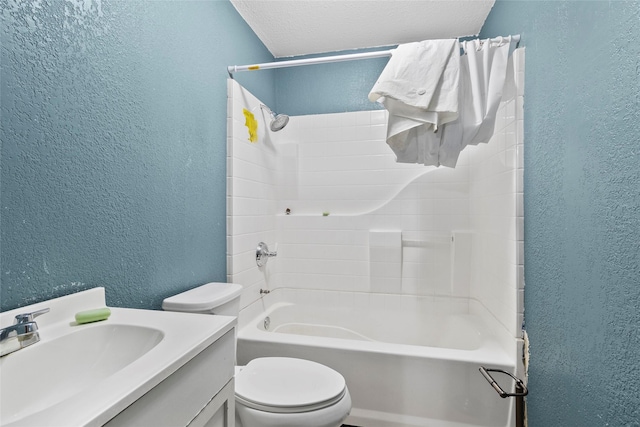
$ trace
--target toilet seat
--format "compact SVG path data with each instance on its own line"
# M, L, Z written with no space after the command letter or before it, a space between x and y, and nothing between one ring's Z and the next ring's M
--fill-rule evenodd
M235 383L235 393L237 402L250 408L262 411L276 413L297 413L317 410L331 406L342 400L346 393L346 384L343 376L332 369L318 363L306 360L280 357L266 357L252 360L236 374Z

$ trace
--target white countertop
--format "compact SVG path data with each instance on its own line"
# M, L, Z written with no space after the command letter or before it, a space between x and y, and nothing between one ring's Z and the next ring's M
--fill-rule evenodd
M4 410L0 406L0 425L5 426L48 426L101 426L158 384L227 332L233 329L236 324L236 317L118 308L111 308L112 315L106 320L82 325L75 324L74 314L80 311L105 307L104 288L95 288L90 290L21 308L0 314L0 326L5 327L13 322L13 317L17 314L49 307L52 311L35 319L39 327L41 341L31 346L0 358L0 373L9 366L14 371L18 358L25 357L29 351L35 351L38 346L81 330L89 330L106 326L130 325L158 330L163 334L160 342L137 359L107 377L74 392L67 398L44 409L21 415L11 415L9 419L2 416ZM0 395L6 393L20 393L25 399L29 399L29 389L22 389L22 384L9 384L3 377L15 377L15 375L0 375ZM54 385L50 392L54 396L57 392Z

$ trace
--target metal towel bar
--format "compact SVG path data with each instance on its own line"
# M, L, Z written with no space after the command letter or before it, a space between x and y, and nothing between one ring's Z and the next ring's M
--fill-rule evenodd
M491 369L481 366L479 369L482 374L485 378L496 391L502 398L511 397L526 396L528 393L528 391L522 380L521 380L508 372L500 369ZM503 390L489 373L490 372L497 372L508 375L514 380L516 384L514 393L508 393Z
M481 366L479 369L480 372L493 388L500 396L501 398L512 397L516 397L515 414L515 427L524 427L524 396L528 395L528 390L523 381L506 371L499 369L492 369ZM499 385L489 372L497 372L510 376L515 382L515 391L511 393L505 392L503 388Z

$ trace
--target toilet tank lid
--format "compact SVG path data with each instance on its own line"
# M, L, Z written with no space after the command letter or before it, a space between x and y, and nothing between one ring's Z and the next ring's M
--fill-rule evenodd
M198 312L208 311L239 297L242 291L242 286L238 284L217 282L212 282L192 289L168 298L163 301L162 308L167 311Z

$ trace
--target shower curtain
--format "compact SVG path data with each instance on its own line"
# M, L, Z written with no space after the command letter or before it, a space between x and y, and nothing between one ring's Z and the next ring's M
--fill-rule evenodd
M460 58L457 89L458 103L457 118L438 126L414 118L420 114L406 114L407 109L420 107L404 105L398 109L399 101L406 97L406 93L380 92L379 88L383 83L380 78L370 93L370 99L383 103L389 111L387 142L397 156L397 162L406 163L420 163L427 165L455 167L460 153L464 147L488 141L493 134L497 109L500 103L506 78L508 57L510 51L511 37L491 41L491 39L466 41L459 43L465 54ZM406 62L407 58L394 58L395 53L380 77L385 75L387 68L395 69L394 61L400 59ZM418 87L424 86L426 82L417 81L413 83ZM429 70L420 71L421 76L429 76ZM433 58L434 63L442 62L438 58ZM429 41L421 43L437 42ZM440 79L446 83L446 79Z

